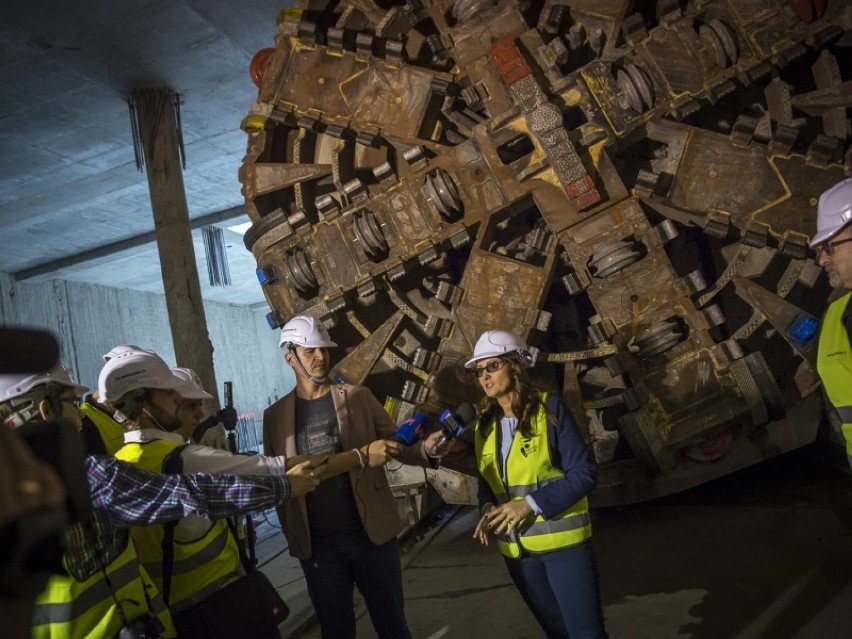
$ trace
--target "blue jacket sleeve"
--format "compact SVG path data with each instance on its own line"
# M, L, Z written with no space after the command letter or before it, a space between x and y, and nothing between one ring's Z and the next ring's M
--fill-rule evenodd
M554 466L564 471L563 477L532 492L531 495L547 520L563 511L592 491L597 481L597 469L596 464L577 427L576 422L565 404L556 395L548 395L547 409L556 419L557 425L548 422L551 461Z
M478 474L478 487L477 496L480 513L486 504L490 503L496 506L497 504L497 500L490 486L484 477L480 474Z

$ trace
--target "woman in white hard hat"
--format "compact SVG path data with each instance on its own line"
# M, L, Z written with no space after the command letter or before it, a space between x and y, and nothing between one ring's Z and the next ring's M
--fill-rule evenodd
M596 485L596 465L567 407L558 396L540 392L533 387L525 370L535 362L533 354L521 338L506 330L486 331L476 342L473 356L465 365L476 377L485 395L475 433L475 450L480 476L479 502L482 515L473 536L487 546L490 531L497 535L498 545L514 582L548 637L577 639L606 637L601 606L597 568L590 541L591 527L586 496Z

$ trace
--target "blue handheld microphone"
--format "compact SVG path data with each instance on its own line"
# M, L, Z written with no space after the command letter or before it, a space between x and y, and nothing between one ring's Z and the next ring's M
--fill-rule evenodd
M429 453L430 455L434 455L437 450L447 442L453 440L462 434L469 424L475 421L476 417L476 410L472 404L465 402L459 406L456 411L447 409L440 414L439 420L442 426L442 434Z
M429 421L428 415L422 413L416 413L400 425L395 433L387 439L393 441L397 441L407 446L411 446L421 438L419 436L423 428Z

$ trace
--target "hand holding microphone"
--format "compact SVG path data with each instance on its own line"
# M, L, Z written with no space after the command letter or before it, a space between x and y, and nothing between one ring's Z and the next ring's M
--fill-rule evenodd
M429 423L429 419L426 414L418 412L401 424L393 435L387 439L398 442L407 446L411 446L424 437L423 432L424 427Z
M427 454L432 457L439 457L447 453L453 443L476 418L476 411L472 404L465 402L454 412L449 409L445 410L439 417L441 427L440 435L435 442L429 449Z
M397 457L402 450L402 442L391 438L374 441L360 448L361 456L367 468L376 468L382 466L391 459Z

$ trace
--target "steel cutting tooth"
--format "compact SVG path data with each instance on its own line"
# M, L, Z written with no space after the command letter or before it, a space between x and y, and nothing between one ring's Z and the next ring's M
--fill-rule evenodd
M642 256L636 251L633 243L624 241L618 241L599 246L595 252L589 266L592 271L594 276L602 279L616 273L636 261Z
M738 58L738 47L731 30L725 23L718 19L710 20L709 26L716 34L722 46L728 61L731 64L736 63Z
M654 103L654 91L644 71L635 65L631 64L625 67L645 105L645 110L651 109Z
M296 248L286 259L286 266L297 288L303 292L317 286L317 281L309 262L306 254L302 249Z
M354 218L354 224L356 232L366 252L371 255L375 255L388 250L388 245L381 228L374 215L371 211L364 211Z
M426 195L433 203L442 215L449 216L461 209L461 203L458 192L452 179L443 169L438 169L433 173L427 175L425 188L426 190Z
M466 23L482 12L492 7L496 4L496 0L456 0L452 8L452 16L460 23Z
M634 343L637 348L637 356L644 358L648 358L669 350L683 340L683 334L679 329L677 322L673 321L664 321L643 330L635 338Z
M699 37L705 48L709 50L716 65L720 68L725 69L728 65L724 47L716 31L708 25L703 25L699 27Z
M620 105L626 109L630 109L638 113L643 113L642 100L639 94L638 90L629 74L622 69L617 72L617 77L616 81L620 90L619 101Z

